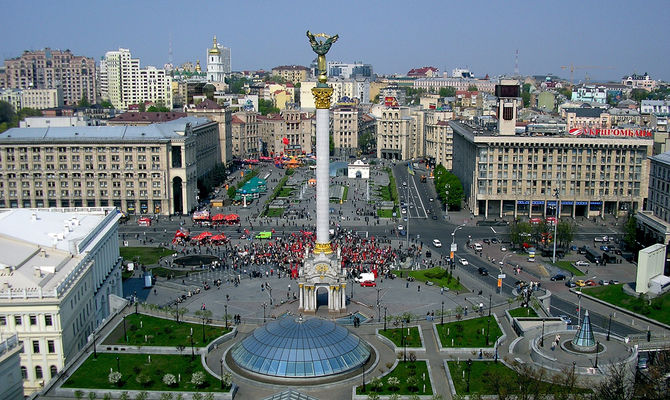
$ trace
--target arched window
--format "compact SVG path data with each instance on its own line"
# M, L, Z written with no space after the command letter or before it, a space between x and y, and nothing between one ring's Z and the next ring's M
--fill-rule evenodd
M28 379L27 372L27 368L25 366L21 366L21 375L24 380Z
M57 375L58 371L56 366L54 365L53 364L50 368L50 377L53 378Z
M41 379L43 378L43 374L41 366L36 366L35 369L35 378L37 379Z

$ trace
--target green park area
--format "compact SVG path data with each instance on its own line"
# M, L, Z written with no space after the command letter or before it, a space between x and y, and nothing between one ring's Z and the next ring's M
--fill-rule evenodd
M436 325L442 347L458 347L473 348L492 347L496 340L502 336L502 332L493 316L485 316L471 319ZM487 329L489 330L487 345Z
M267 212L265 214L266 217L279 217L283 216L284 210L284 208L268 208Z
M356 395L375 394L379 396L384 395L432 395L432 389L426 363L425 361L410 361L409 356L407 362L399 361L394 369L387 375L381 378L375 378L366 384L366 389L364 392L362 385L356 387ZM424 389L425 384L425 393Z
M96 358L92 353L88 358L67 380L63 386L67 388L88 388L116 390L176 391L221 391L221 381L206 372L202 365L201 358L197 356L192 358L190 354L183 355L98 353ZM120 380L115 383L110 383L113 374L109 371L121 372Z
M568 261L558 261L552 265L562 269L563 270L573 274L575 276L583 276L586 274L574 266L572 262Z
M161 267L154 267L156 268L151 268L151 271L154 276L163 277L169 277L167 276L175 277L179 277L188 275L188 271L182 270L178 270Z
M120 256L125 260L138 262L144 265L148 265L157 264L160 258L172 255L175 251L161 247L120 247Z
M667 311L670 307L670 292L653 299L650 299L643 295L639 297L629 295L623 291L623 284L600 286L582 289L584 293L612 304L629 310L666 324L670 324L670 313Z
M390 209L377 209L377 215L381 218L392 218L394 210Z
M571 382L571 377L561 373L554 376L551 383L544 380L552 377L544 376L539 379L538 372L530 369L521 367L516 371L501 362L472 360L469 373L467 360L460 361L448 361L448 366L455 389L458 395L475 394L485 396L499 396L495 398L545 398L540 396L544 394L562 395L554 398L572 398L573 393L584 393L588 391L574 386L575 381L572 379L572 387L564 385ZM469 374L469 393L468 389L468 376Z
M393 342L396 347L418 348L422 347L421 339L418 328L414 326L415 327L400 328L396 328L384 330L380 330L379 333ZM404 345L403 342L402 333L404 333Z
M536 314L535 310L530 307L520 307L508 311L512 317L517 317L521 318L526 317L538 317L537 312Z
M448 269L444 269L440 267L435 267L427 270L404 270L403 273L408 274L416 280L422 282L432 282L435 286L448 288L449 290L454 291L462 292L467 289L460 283L460 279L452 274Z
M125 336L123 322L119 324L105 342L111 344L122 344L138 346L157 346L178 347L184 346L183 352L190 351L192 333L193 347L203 347L216 338L230 331L222 327L213 326L205 321L205 324L180 322L178 324L175 320L160 318L140 313L127 315L125 319Z

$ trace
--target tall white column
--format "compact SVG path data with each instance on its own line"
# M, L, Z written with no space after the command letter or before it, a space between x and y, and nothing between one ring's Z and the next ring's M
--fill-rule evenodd
M329 109L316 109L316 155L317 159L316 174L316 212L317 232L316 243L329 243Z

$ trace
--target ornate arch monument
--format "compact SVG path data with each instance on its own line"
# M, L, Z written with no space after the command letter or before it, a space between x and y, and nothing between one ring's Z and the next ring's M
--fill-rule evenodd
M308 254L299 272L299 311L306 313L315 313L317 309L317 290L324 287L328 294L328 310L332 313L342 313L346 311L346 278L342 271L339 253L334 255L329 238L329 129L329 111L333 89L327 85L326 65L325 56L331 46L337 39L339 35L331 36L321 33L314 36L307 30L307 36L314 51L318 55L319 83L312 90L316 106L316 218L316 243L312 252L308 249ZM317 37L325 40L317 41Z

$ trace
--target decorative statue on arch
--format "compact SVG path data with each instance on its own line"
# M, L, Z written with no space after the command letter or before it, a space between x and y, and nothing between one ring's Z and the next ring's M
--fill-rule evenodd
M314 52L318 55L317 62L319 73L318 79L319 83L325 85L327 78L327 69L325 56L329 50L332 44L338 41L339 35L330 36L324 33L321 33L314 35L308 30L306 34ZM317 41L315 37L324 38L324 41Z

